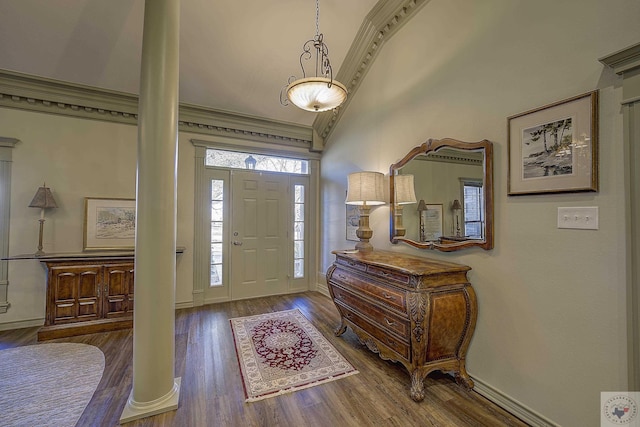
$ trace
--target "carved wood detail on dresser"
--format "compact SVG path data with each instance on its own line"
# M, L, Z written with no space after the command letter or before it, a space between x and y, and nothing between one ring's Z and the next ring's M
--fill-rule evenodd
M360 252L350 251L333 251L337 259L327 272L327 281L332 298L341 316L341 322L335 334L342 335L350 326L364 345L384 359L402 363L409 372L411 379L410 395L414 401L421 401L425 398L424 380L429 373L436 370L454 373L457 382L470 389L475 385L464 368L466 353L475 328L477 313L476 294L467 279L468 266L421 257L387 251Z

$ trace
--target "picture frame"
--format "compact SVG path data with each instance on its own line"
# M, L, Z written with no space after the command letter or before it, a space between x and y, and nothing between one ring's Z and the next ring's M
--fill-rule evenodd
M443 235L443 204L426 204L426 209L420 211L420 241L423 242L438 241Z
M357 229L359 226L359 206L355 205L346 205L346 240L351 241L360 241L356 234Z
M598 91L596 90L516 115L508 117L508 196L551 193L598 191Z
M96 250L133 250L135 246L136 199L100 198L85 197L84 201L85 213L84 217L83 250L87 251Z

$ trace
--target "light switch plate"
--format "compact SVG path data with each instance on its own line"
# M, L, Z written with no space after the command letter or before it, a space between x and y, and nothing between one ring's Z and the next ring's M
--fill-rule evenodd
M557 227L564 229L590 229L595 230L599 229L599 222L598 207L558 207Z

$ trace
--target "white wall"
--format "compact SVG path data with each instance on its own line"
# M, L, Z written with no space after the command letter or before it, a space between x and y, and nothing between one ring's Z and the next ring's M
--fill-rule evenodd
M135 198L136 172L137 130L135 126L8 109L0 109L0 135L21 140L13 150L9 255L34 253L38 245L39 209L27 207L37 188L45 182L52 190L59 208L47 211L44 229L44 252L80 252L83 246L84 197ZM194 179L194 149L189 139L195 136L180 132L178 160L178 210L177 245L186 247L185 252L177 257L176 300L178 304L192 302ZM0 324L16 322L33 322L41 324L44 317L45 291L45 274L43 266L36 260L9 261L9 280L8 297L11 307L6 314L0 314Z
M334 259L329 251L354 246L344 238L344 198L347 174L361 169L387 173L389 166L428 138L450 137L468 141L488 139L494 143L496 247L490 251L475 249L452 253L423 252L409 247L389 244L389 206L372 209L373 247L413 253L471 265L470 280L478 294L479 312L477 328L468 353L468 370L475 379L550 421L565 426L599 426L601 391L627 390L627 349L625 288L625 222L620 79L598 62L598 58L640 41L640 2L635 0L535 1L497 0L432 0L384 46L332 135L322 160L323 235L321 267L326 270ZM596 89L600 89L600 192L507 197L507 117ZM561 206L599 206L601 228L596 231L556 229L557 208Z

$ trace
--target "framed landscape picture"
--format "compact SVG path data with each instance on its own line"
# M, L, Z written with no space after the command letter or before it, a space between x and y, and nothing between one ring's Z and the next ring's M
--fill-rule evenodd
M135 243L136 199L85 198L84 239L84 250L123 250L134 249Z
M346 205L346 240L351 241L360 241L356 234L357 229L359 225L359 207L355 205Z
M509 161L508 184L508 195L514 195L590 191L598 191L598 92L594 91L517 115L508 118L508 157Z

